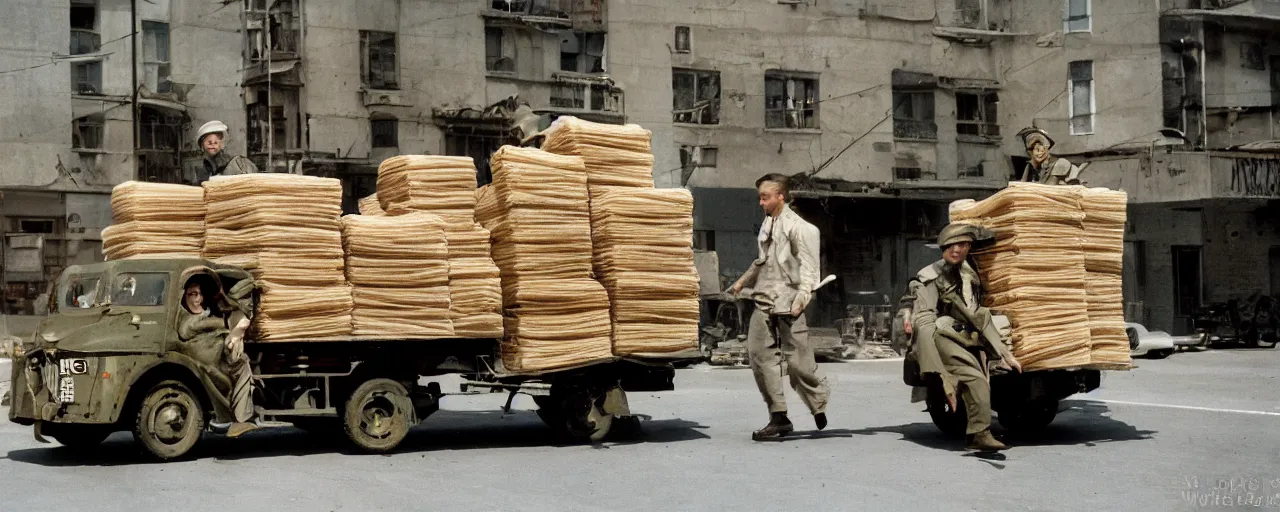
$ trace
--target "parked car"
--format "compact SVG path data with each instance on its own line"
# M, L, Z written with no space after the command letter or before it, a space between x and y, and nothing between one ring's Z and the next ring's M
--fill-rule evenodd
M1126 322L1126 330L1129 340L1132 357L1146 357L1156 359L1162 359L1172 354L1176 349L1174 338L1164 331L1150 331L1143 325L1136 323Z

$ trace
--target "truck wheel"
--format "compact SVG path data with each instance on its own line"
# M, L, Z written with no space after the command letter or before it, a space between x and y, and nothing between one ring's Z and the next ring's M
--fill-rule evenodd
M1018 408L997 412L998 420L1003 427L1011 431L1022 433L1032 433L1042 430L1052 422L1058 411L1058 400L1047 400L1024 404Z
M159 460L166 461L182 457L190 451L198 442L204 430L204 410L199 400L186 385L178 381L171 380L158 383L146 394L140 405L134 429L134 435L150 455Z
M402 384L391 379L380 378L369 380L363 383L354 391L346 402L343 413L343 427L348 438L362 450L372 453L385 453L397 447L407 434L410 427L411 409L411 402L406 389Z
M98 446L113 432L109 426L89 425L59 425L52 429L47 428L51 425L46 424L42 433L49 435L66 447L74 449L90 449Z
M587 440L593 442L602 441L609 433L613 425L614 415L606 412L604 407L605 395L595 399L582 388L566 396L535 397L535 401L539 406L537 413L541 419L559 435L578 441Z
M940 385L929 385L926 399L926 405L933 423L948 437L958 438L964 436L967 429L967 414L964 403L960 396L956 395L956 409L952 410Z

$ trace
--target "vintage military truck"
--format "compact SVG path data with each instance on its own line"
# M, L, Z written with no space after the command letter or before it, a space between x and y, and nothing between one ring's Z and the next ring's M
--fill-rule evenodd
M200 283L212 298L253 277L245 270L200 259L162 258L121 260L67 268L60 278L50 312L13 364L10 421L33 426L37 438L48 436L71 448L94 447L115 431L130 431L147 453L163 461L188 455L214 420L229 421L229 379L199 355L209 347L193 347L177 337L183 291L190 282ZM253 364L255 409L268 426L295 426L312 432L341 432L361 449L371 452L392 451L405 437L410 427L436 411L443 393L438 383L419 384L423 377L459 373L463 379L459 393L507 392L507 410L517 392L533 396L541 418L560 434L574 438L600 440L611 431L636 429L639 421L630 416L624 390L660 391L673 389L674 370L668 361L619 358L543 374L515 374L502 369L495 339L412 340L368 340L351 338L284 342L246 341L245 349Z

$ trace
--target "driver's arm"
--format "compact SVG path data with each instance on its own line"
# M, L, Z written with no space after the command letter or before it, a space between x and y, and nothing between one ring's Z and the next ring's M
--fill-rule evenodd
M183 341L187 341L207 332L211 332L227 328L227 321L224 317L196 315L187 313L183 310L186 317L181 322L179 326L179 338Z

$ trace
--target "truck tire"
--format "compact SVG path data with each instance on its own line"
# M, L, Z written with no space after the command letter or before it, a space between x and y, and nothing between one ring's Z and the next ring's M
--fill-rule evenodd
M1016 408L997 412L999 423L1005 428L1011 431L1021 433L1033 433L1042 430L1050 424L1056 416L1059 404L1057 400L1044 400L1023 404Z
M929 385L926 399L926 405L932 421L944 435L954 438L959 438L965 435L967 428L967 414L963 400L957 394L956 401L956 409L952 410L940 385Z
M184 456L197 444L204 430L205 415L201 402L184 383L174 380L167 380L156 384L146 394L140 404L133 432L135 438L151 456L158 460L165 461L176 459Z
M114 430L109 426L103 425L52 425L46 424L42 430L42 433L50 436L66 447L81 450L94 448L101 444Z
M397 447L406 436L411 425L412 405L407 389L397 381L384 378L379 378L366 381L356 388L346 402L343 411L343 428L348 438L361 450L371 453L386 453Z
M556 434L577 442L585 441L599 442L609 435L613 425L614 416L605 411L603 405L604 397L595 398L581 389L577 389L573 392L562 395L544 396L534 397L539 407L537 414Z

